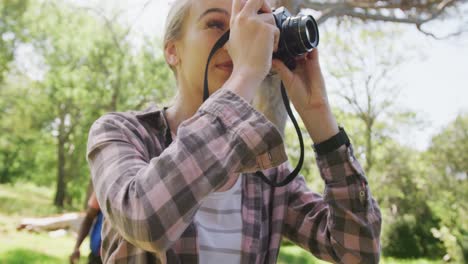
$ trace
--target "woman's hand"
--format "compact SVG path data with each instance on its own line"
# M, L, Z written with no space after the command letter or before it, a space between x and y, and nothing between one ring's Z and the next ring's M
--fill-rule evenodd
M290 99L299 113L314 143L319 143L333 136L338 133L338 126L329 105L325 84L319 63L318 50L314 49L313 51L296 60L297 66L295 70L291 71L286 67L282 61L274 59L272 63L272 67L281 77Z
M236 85L231 85L237 93L244 97L247 101L251 101L255 94L255 90L265 78L271 68L272 58L273 51L277 49L279 37L279 30L276 25L271 9L265 0L233 0L230 25L230 38L226 47L229 54L233 62L233 72L228 83L236 78Z

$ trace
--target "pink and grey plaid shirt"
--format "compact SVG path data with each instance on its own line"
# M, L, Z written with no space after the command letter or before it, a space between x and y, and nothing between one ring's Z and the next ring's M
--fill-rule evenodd
M266 176L279 181L284 179L290 171L281 136L276 127L242 98L227 90L221 89L211 96L191 118L180 124L176 139L168 147L165 142L169 129L163 111L153 108L143 112L111 113L103 116L94 123L89 134L87 155L98 200L105 217L102 233L103 237L101 252L104 263L198 263L197 231L193 219L204 197L220 188L232 173L244 173L242 185L242 263L275 263L282 235L322 259L342 263L378 263L380 254L380 242L381 216L378 206L371 196L362 168L353 156L352 147L343 146L331 153L317 157L317 163L326 185L324 196L314 193L307 187L303 177L298 177L287 186L275 188L273 199L270 199L271 188L252 173L261 169Z

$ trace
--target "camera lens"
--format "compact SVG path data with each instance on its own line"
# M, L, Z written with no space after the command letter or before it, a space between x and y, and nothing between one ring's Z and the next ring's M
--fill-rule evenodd
M318 30L316 25L313 20L309 19L307 19L306 24L306 31L308 42L309 45L310 43L312 48L316 47L318 43L315 42L318 42Z
M288 17L282 26L282 34L284 34L284 39L285 47L289 54L294 57L298 56L310 51L318 45L318 28L316 23L314 19L310 16L298 16L294 17Z
M305 48L307 52L311 50L316 47L317 47L318 43L318 28L315 21L311 16L303 16L298 26L299 26L299 32L301 36L302 43Z
M295 58L311 51L319 45L319 33L317 24L313 17L309 15L303 16L300 15L296 16L292 16L288 10L284 7L280 7L274 10L273 14L277 26L280 30L280 39L278 49L273 55L273 57L279 59L290 69L294 69L296 66Z

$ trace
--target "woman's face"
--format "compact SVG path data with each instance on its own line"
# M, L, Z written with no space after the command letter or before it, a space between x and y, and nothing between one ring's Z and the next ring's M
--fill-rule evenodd
M184 28L184 32L181 39L176 42L177 51L179 59L179 63L177 67L178 84L183 86L182 89L189 89L190 96L198 96L202 99L203 89L204 73L208 56L213 46L216 42L229 28L232 0L194 0L190 9L189 16L185 21ZM219 89L231 75L233 67L231 58L225 48L220 48L212 58L208 70L208 78L210 95Z

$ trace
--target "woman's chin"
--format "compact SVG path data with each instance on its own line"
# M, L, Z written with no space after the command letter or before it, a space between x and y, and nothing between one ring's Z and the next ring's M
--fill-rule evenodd
M232 73L232 71L218 70L213 75L214 79L222 85L223 84L229 79Z
M216 66L215 70L217 74L219 74L221 76L227 76L226 80L228 78L229 78L232 73L233 69L232 66Z
M209 86L210 94L212 94L221 88L227 80L228 80L232 73L232 71L224 70L218 69L220 68L215 68L213 71L209 72L209 77L208 75L209 81Z

